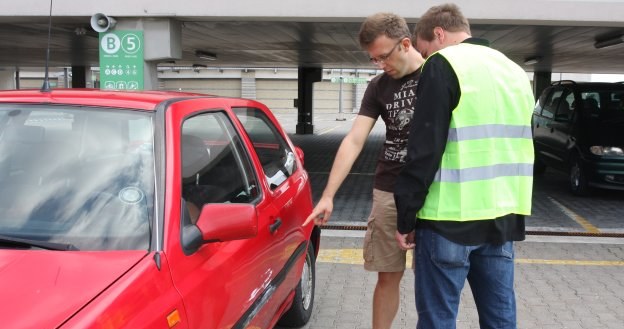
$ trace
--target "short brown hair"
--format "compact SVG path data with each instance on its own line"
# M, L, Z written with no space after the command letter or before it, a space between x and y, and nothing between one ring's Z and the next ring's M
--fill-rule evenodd
M410 30L404 18L392 13L376 13L366 18L365 20L361 25L359 33L359 42L361 47L365 49L376 40L375 39L382 35L384 35L392 39L410 38Z
M471 35L469 21L462 13L458 6L452 3L448 3L442 5L431 7L418 21L414 30L414 39L417 37L427 41L432 41L434 37L433 31L435 27L440 27L445 30L451 32L465 32Z

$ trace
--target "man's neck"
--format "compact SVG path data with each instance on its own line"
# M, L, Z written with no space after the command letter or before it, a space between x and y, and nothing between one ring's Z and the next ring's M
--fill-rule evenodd
M467 33L462 31L458 32L448 32L447 30L446 35L445 46L449 46L458 44L471 37L471 35Z
M409 63L409 72L412 73L419 69L420 67L424 62L424 60L420 54L413 48L411 49L410 49L408 53Z

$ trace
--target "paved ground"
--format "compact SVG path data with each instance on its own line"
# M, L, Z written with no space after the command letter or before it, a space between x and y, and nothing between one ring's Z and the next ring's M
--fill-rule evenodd
M583 329L624 328L624 240L619 238L545 237L529 236L527 241L516 243L516 285L518 321L518 329ZM322 236L322 249L317 261L316 298L312 319L305 328L324 329L370 329L372 297L376 274L364 270L361 264L361 248L363 232L324 230ZM417 320L413 295L413 272L406 270L402 284L402 292L399 313L395 319L393 328L398 329L414 328ZM467 285L463 291L457 324L458 329L479 328L477 312Z
M573 237L542 235L562 233L624 233L624 192L598 191L591 198L577 198L570 196L566 189L566 176L548 171L545 176L535 180L532 215L527 220L528 240L516 244L516 281L519 328L582 329L615 328L624 329L624 238ZM321 251L317 260L316 297L312 320L305 328L332 329L370 328L372 296L377 274L364 271L362 264L361 248L364 230L333 230L323 229ZM278 114L278 118L293 140L305 153L305 167L309 171L315 200L319 197L325 184L339 144L351 125L354 114L345 114L346 121L337 121L338 115L321 115L315 118L315 135L295 135L296 117L294 113ZM383 141L384 127L379 123L374 129L364 150L334 200L335 209L330 224L340 226L363 227L369 212L374 164ZM417 318L413 298L413 273L407 269L402 284L401 304L393 328L415 328ZM479 328L476 310L468 286L463 291L457 328Z

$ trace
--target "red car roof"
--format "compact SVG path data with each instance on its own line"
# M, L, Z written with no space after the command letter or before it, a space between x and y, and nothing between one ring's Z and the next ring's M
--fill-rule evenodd
M39 103L62 104L70 104L92 106L114 107L129 108L148 110L153 110L157 104L168 99L184 97L198 97L196 96L210 97L210 95L193 93L160 91L105 91L97 89L54 89L50 92L44 92L34 90L14 90L0 91L0 103Z

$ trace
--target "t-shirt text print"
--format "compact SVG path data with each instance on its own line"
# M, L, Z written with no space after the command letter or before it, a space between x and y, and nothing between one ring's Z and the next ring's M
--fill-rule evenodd
M393 101L385 104L387 116L384 120L387 126L386 140L384 150L384 156L385 160L394 161L404 163L405 161L407 140L409 132L409 124L413 116L414 110L414 106L416 99L416 89L418 84L418 80L408 80L403 83L398 91L393 93Z

